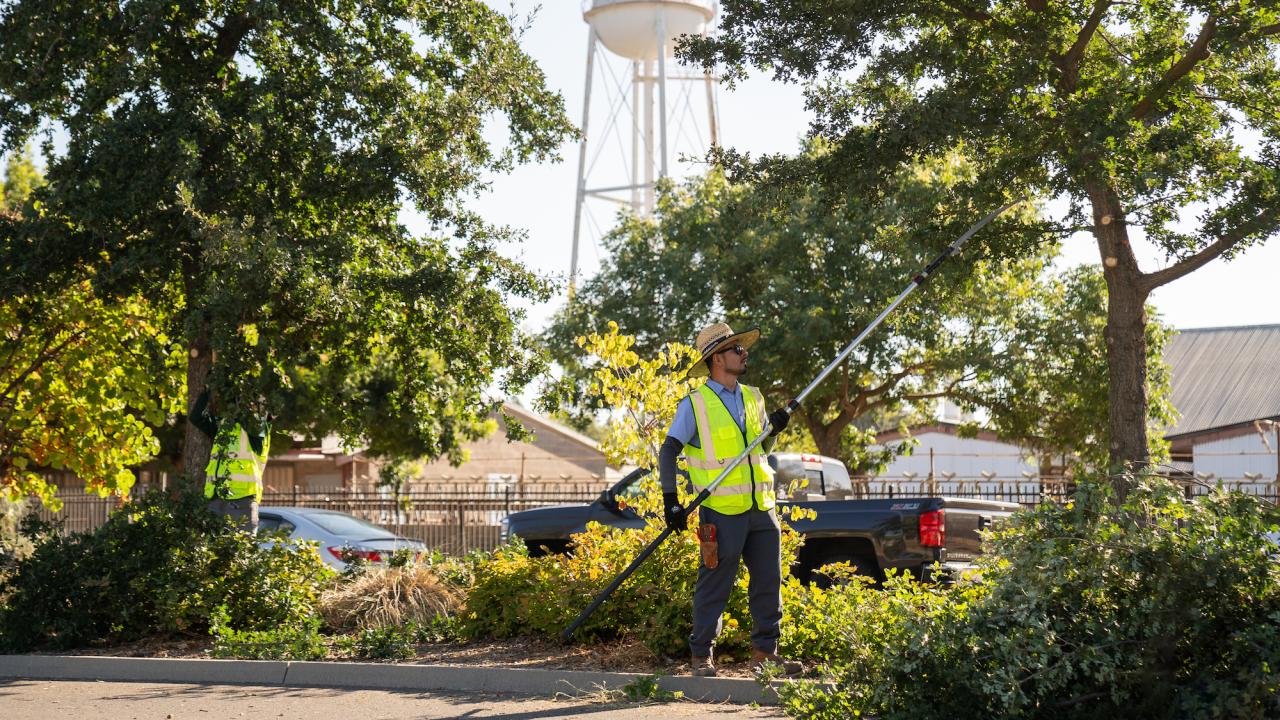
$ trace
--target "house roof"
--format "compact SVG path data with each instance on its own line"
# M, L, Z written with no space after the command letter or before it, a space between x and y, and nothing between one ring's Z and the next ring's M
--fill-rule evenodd
M1280 417L1280 324L1182 330L1169 341L1164 357L1171 370L1171 402L1181 415L1166 436L1176 437L1263 419Z
M523 423L530 423L544 427L583 445L596 452L600 452L599 443L593 439L563 424L534 412L510 401L505 401L502 405L503 410Z

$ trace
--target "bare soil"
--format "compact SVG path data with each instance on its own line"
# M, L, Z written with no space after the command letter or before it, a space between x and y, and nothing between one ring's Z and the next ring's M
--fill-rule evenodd
M418 644L416 658L402 662L461 666L554 669L674 675L688 674L690 667L687 659L678 660L656 656L641 643L635 640L589 645L565 645L540 638L517 638L461 643ZM130 657L180 658L209 658L212 645L212 639L201 635L185 638L166 639L152 638L119 645L71 650L48 654ZM719 676L752 677L746 662L719 663ZM329 660L352 662L351 658L332 655Z

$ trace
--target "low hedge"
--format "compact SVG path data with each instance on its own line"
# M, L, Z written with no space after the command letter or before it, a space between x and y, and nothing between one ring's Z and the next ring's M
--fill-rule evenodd
M304 627L312 617L322 585L334 576L312 548L283 541L262 549L257 538L233 529L224 519L208 512L198 492L174 498L155 492L136 499L112 514L104 525L90 533L50 534L41 537L30 556L18 562L0 590L7 603L0 611L0 649L9 652L77 647L122 642L158 634L207 632L213 612L224 607L225 625L244 630L263 630L282 627Z
M1277 528L1275 508L1249 496L1216 492L1187 501L1179 488L1159 478L1142 478L1124 503L1113 502L1107 485L1086 484L1065 508L1048 504L1018 515L990 537L979 576L950 587L924 586L900 577L890 579L881 593L856 583L829 591L791 586L813 618L790 627L794 642L814 643L828 664L823 674L829 684L793 683L783 691L783 706L790 716L810 718L881 717L885 720L965 717L1080 718L1260 718L1280 716L1280 573L1276 547L1264 534ZM794 637L806 627L816 630L812 636Z

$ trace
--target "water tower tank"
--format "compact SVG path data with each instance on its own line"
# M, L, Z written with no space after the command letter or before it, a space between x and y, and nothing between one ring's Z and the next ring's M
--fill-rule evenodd
M611 53L633 60L640 61L657 59L659 16L665 29L666 41L666 56L673 57L675 40L682 35L701 35L716 13L716 0L590 0L590 7L584 11L584 18L595 31L599 39Z

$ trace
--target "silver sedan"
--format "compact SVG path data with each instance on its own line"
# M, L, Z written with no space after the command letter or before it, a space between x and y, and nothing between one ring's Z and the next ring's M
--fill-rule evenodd
M418 540L402 537L382 527L347 513L317 508L267 506L259 509L259 535L283 531L292 539L318 542L321 557L326 564L338 571L343 571L348 564L343 557L358 557L372 564L384 564L396 550L408 549L422 556L428 549L426 544Z

